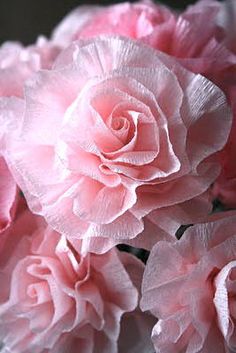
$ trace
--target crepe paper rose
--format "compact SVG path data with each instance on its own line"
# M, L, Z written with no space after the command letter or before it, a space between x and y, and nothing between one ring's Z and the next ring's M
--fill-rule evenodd
M93 6L87 7L79 7L70 14L58 25L53 34L53 41L66 45L76 39L95 37L101 34L118 34L143 41L154 48L165 52L177 58L183 66L196 73L201 73L221 88L225 93L232 107L234 107L234 100L231 91L235 91L236 81L236 4L234 0L227 0L222 2L211 0L197 2L182 12L178 13L171 12L168 8L161 6L150 1L138 2L133 4L127 3L98 8ZM221 159L223 170L213 189L213 196L217 197L229 207L235 207L236 203L235 195L236 191L236 184L234 179L236 169L232 167L235 163L230 151L234 149L234 130L230 141ZM232 178L232 169L234 174ZM231 171L229 176L229 168Z
M70 14L58 25L53 34L53 41L66 45L76 39L95 37L101 34L118 34L143 41L153 47L177 58L183 66L196 73L201 73L222 88L226 94L232 107L236 98L232 98L231 89L235 90L236 82L236 29L236 6L234 0L227 0L223 2L208 0L197 2L179 14L172 12L167 8L156 4L150 1L139 2L134 4L126 3L103 7L79 7ZM231 156L231 151L234 151L234 131L232 131L230 140L222 157L222 173L213 189L213 196L218 198L229 207L235 207L236 203L235 195L236 191L234 160ZM202 28L205 29L199 37Z
M143 267L137 259L126 253L124 266L118 251L114 249L103 255L87 254L83 256L74 249L64 236L60 235L46 226L43 220L27 211L20 216L11 228L11 235L7 239L0 255L0 281L2 285L0 289L0 340L3 344L2 353L33 353L45 352L56 353L63 352L78 353L78 346L81 353L116 353L120 329L120 321L123 313L134 310L137 304L138 294L137 290L134 286L126 269L130 266L141 273L139 277L141 278Z
M103 6L80 6L64 18L55 29L52 36L52 41L59 46L66 47L73 41L79 39L86 39L102 35L119 35L135 39L140 39L150 45L164 51L168 50L168 45L169 38L172 34L176 22L175 15L166 6L157 5L151 1L142 1L132 4L127 2L105 7Z
M224 146L231 124L231 116L222 91L203 77L188 72L173 59L140 43L117 37L104 37L94 40L74 43L60 55L52 70L39 72L26 85L23 117L19 111L19 139L14 138L9 145L9 164L33 212L43 215L54 229L68 237L75 247L83 239L84 251L104 252L116 244L129 241L145 230L147 234L139 237L141 248L151 247L171 225L173 234L180 225L198 220L212 209L210 203L206 201L206 192L219 173L219 167L213 154ZM160 231L153 236L153 227L159 227ZM170 217L175 222L174 226L169 221Z
M40 69L50 68L59 52L59 48L49 42L45 38L40 36L35 44L24 48L23 45L17 42L5 42L0 48L0 96L14 96L21 97L23 94L23 89L24 83L32 74Z
M79 7L66 16L53 32L52 37L52 41L58 45L64 47L68 45L73 41L79 39L86 39L103 35L118 34L129 38L141 40L154 48L165 52L179 59L180 62L189 69L197 73L201 73L214 80L214 76L231 66L236 64L236 59L231 50L232 50L234 40L232 38L234 23L229 13L232 15L231 6L234 12L236 7L231 0L226 1L221 3L213 0L197 1L194 5L188 7L185 11L179 13L172 11L167 7L155 3L151 1L142 1L132 4L127 2L105 7L89 6L83 6ZM199 34L204 25L204 31L200 37Z
M180 240L173 243L163 241L158 243L152 250L145 270L142 288L141 310L150 310L159 320L154 327L152 333L152 339L157 353L171 353L175 352L198 353L212 352L221 353L234 353L236 346L236 318L235 303L236 285L235 280L236 276L236 212L228 218L226 213L225 218L208 223L198 225L188 228ZM212 217L217 219L217 214Z

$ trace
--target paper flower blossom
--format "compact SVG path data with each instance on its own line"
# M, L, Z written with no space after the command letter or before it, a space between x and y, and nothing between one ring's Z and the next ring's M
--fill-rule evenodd
M202 74L223 89L235 113L235 94L236 78L236 4L234 0L227 0L222 2L211 0L199 1L189 7L184 11L178 13L151 1L143 1L132 4L128 3L113 5L106 7L79 7L64 18L54 31L52 41L64 47L76 39L92 38L101 34L117 34L142 41L156 49L163 51L174 57L185 67L191 71ZM218 198L228 207L236 207L236 169L234 160L235 142L235 128L231 132L231 137L221 157L222 165L222 172L213 189L213 197Z
M0 255L0 278L2 285L0 291L0 339L3 343L2 353L33 353L46 352L55 353L63 352L78 353L78 346L81 353L117 353L117 341L119 336L121 315L126 312L134 310L137 304L138 293L132 282L126 269L128 261L137 270L142 271L142 267L132 255L126 255L125 267L115 249L103 255L88 254L82 256L74 250L64 237L46 227L43 221L35 217L27 211L17 220L11 228L11 234L7 238Z
M65 47L73 41L79 39L86 39L102 35L110 35L114 34L135 39L139 39L154 47L164 51L168 50L170 39L173 33L176 22L175 14L170 11L167 7L155 4L151 1L142 1L132 4L128 2L105 7L99 6L81 6L74 10L64 18L54 31L52 37L52 42L57 44L58 46Z
M159 320L153 329L152 337L157 353L164 353L182 352L191 353L204 352L229 353L234 352L236 347L235 334L236 314L235 307L236 281L236 220L235 215L213 222L190 227L184 234L182 238L174 243L160 242L153 248L145 270L143 282L143 296L141 302L142 310L150 310Z
M223 93L209 81L201 76L190 73L170 58L139 43L117 37L106 37L90 41L76 42L61 54L52 70L39 72L25 87L25 112L22 118L18 112L20 129L18 142L14 140L9 149L11 168L33 211L44 216L50 225L59 232L66 235L75 246L79 238L86 239L84 247L96 252L103 252L115 244L134 238L144 230L144 221L160 228L159 236L152 237L146 226L147 236L141 237L141 246L147 248L161 237L162 229L171 228L174 234L179 225L195 221L210 211L211 204L204 208L204 195L219 173L219 167L212 156L224 146L231 123L231 117Z
M178 13L173 11L167 7L155 3L151 1L142 1L135 3L123 3L105 7L91 6L80 6L65 17L55 29L52 36L52 42L60 46L65 47L75 40L93 38L102 34L115 34L130 38L139 40L178 59L184 66L196 73L201 73L214 80L225 70L236 63L236 59L232 52L234 45L234 17L231 11L236 11L234 2L230 0L221 3L213 0L199 1L182 12ZM204 25L204 30L201 36L198 35Z

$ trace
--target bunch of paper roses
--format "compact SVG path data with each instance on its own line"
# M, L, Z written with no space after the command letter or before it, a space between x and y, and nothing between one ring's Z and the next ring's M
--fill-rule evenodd
M236 1L202 0L180 13L150 1L117 4L109 7L82 6L72 12L57 26L49 40L40 36L35 44L27 47L15 42L5 42L0 48L0 329L0 353L236 353L236 103ZM151 252L146 265L134 254L143 254Z

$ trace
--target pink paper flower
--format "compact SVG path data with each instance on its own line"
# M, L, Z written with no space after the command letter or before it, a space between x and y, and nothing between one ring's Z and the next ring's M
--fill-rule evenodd
M231 92L235 91L236 81L236 6L234 0L227 0L223 2L211 0L197 2L179 14L171 12L168 8L155 4L151 1L145 1L132 4L128 3L119 4L106 7L79 7L70 14L58 25L53 34L53 41L59 45L64 46L76 39L81 39L95 37L101 34L117 34L142 41L155 48L177 58L180 63L188 69L196 73L201 73L223 89L234 111L235 94ZM233 129L228 143L221 157L222 172L212 191L213 197L218 197L227 207L236 207L236 171L234 159L235 143L235 129Z
M177 58L186 67L192 71L203 74L214 81L218 79L223 70L227 69L236 63L236 58L232 52L234 37L233 39L234 28L233 15L230 6L234 12L236 10L232 0L228 0L223 3L212 0L205 0L188 7L185 11L178 13L171 11L168 7L162 6L151 1L142 1L132 4L128 3L124 3L103 7L90 6L84 7L79 7L66 16L53 32L52 41L58 45L64 47L77 39L84 39L96 37L102 34L108 35L115 34L142 41L156 49L163 51ZM200 31L204 26L204 32ZM199 31L203 32L199 37ZM228 15L229 11L232 15Z
M58 45L64 47L71 43L73 40L90 38L105 34L106 35L116 34L134 39L140 39L145 42L154 47L164 51L168 51L169 41L173 32L176 21L175 14L170 11L167 7L155 4L151 1L141 1L133 4L127 2L106 7L98 6L81 6L76 9L66 16L53 32L52 41Z
M18 141L12 143L9 149L11 168L33 211L44 216L53 228L66 235L75 246L79 238L87 239L83 246L95 252L104 252L115 244L133 239L145 229L148 234L140 237L140 246L148 248L163 235L162 229L171 229L173 234L180 224L196 221L209 212L211 205L205 201L205 193L220 171L214 157L215 152L224 146L231 122L229 111L222 92L210 82L201 76L188 72L170 58L143 45L129 40L116 37L103 38L93 41L75 42L61 54L52 70L39 72L26 86L25 109L22 123L19 115L20 135ZM160 227L159 234L152 237L153 227Z
M139 261L132 256L127 254L125 258L125 267L115 249L103 255L87 254L83 256L74 250L64 237L46 227L42 220L27 212L18 219L11 228L11 236L8 236L0 257L0 279L1 283L0 294L0 339L3 343L2 353L33 353L46 352L55 353L64 352L77 353L79 348L80 353L117 353L117 341L119 336L121 315L126 312L134 310L137 304L138 294L136 289L132 283L126 268L129 266L142 273L142 266Z
M221 353L230 353L235 351L236 345L235 335L236 331L236 303L235 299L236 291L236 219L235 215L213 222L190 227L184 234L182 238L174 243L160 242L153 248L145 270L142 289L143 293L141 304L142 310L150 310L159 320L153 329L152 337L157 353L176 353L180 352L193 353L206 353L210 352Z

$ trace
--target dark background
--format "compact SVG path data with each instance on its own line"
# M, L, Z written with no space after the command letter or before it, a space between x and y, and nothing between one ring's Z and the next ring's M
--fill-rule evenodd
M27 44L33 43L39 34L49 35L57 23L71 10L80 5L89 5L87 4L99 5L116 3L121 1L113 1L105 0L101 1L61 0L0 0L0 43L7 40L17 40ZM182 8L196 1L193 0L163 0L162 3L177 8Z

